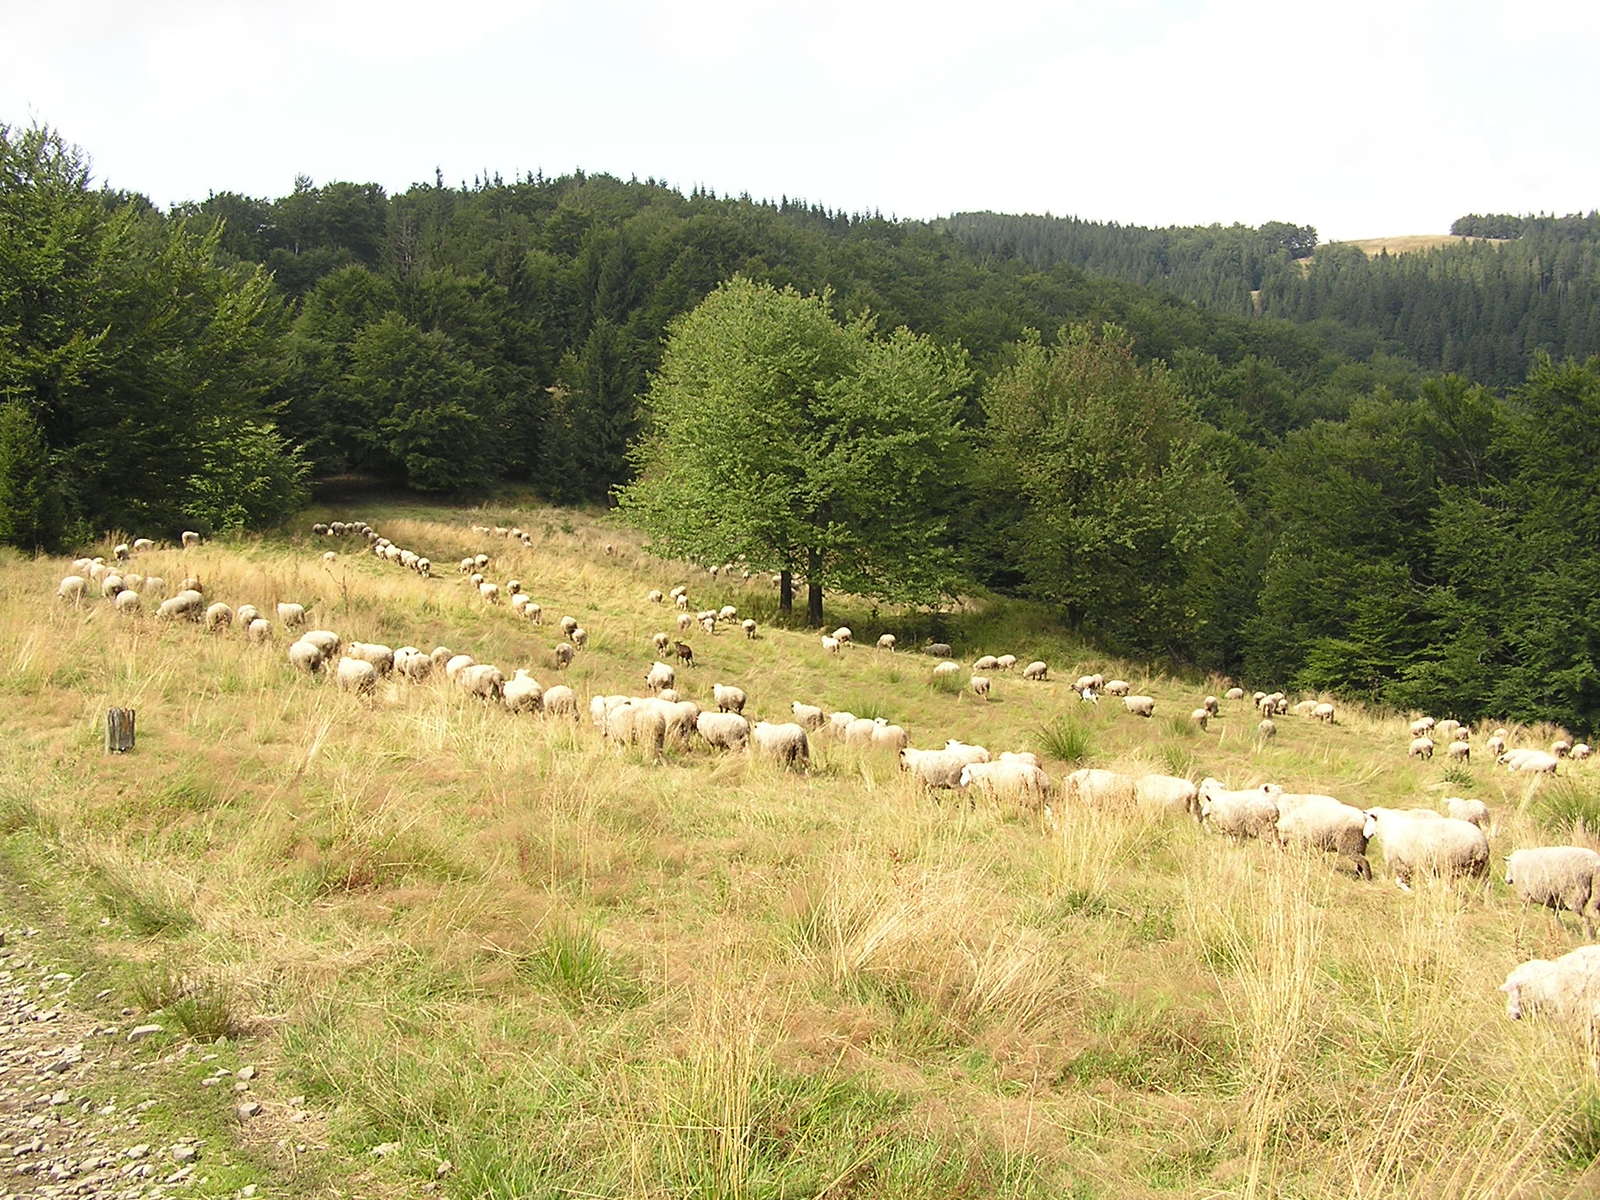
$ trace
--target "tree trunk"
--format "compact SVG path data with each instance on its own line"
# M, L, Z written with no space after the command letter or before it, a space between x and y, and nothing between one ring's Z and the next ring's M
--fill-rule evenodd
M811 548L808 552L807 571L807 612L809 624L820 628L823 622L823 597L821 577L822 569L822 560L820 552Z
M113 708L107 709L105 746L107 753L124 753L134 748L136 732L136 715L133 709Z
M786 617L792 617L794 593L792 571L786 567L780 572L779 613Z

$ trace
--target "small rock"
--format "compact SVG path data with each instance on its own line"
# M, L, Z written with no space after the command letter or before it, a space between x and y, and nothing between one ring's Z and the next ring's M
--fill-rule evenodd
M174 1160L180 1163L193 1162L198 1156L198 1151L194 1146L184 1143L179 1143L171 1147L171 1154Z
M69 1093L65 1090L59 1090L51 1095L49 1102L51 1106L60 1106L66 1104L70 1099Z
M243 1200L249 1200L257 1194L258 1189L258 1185L253 1183L244 1186L239 1191L238 1196Z
M149 1144L139 1144L128 1148L124 1152L124 1156L133 1160L141 1159L148 1155L150 1148Z
M96 1001L102 1001L108 998L112 993L112 989L104 989L99 992L94 997Z
M160 1024L143 1024L135 1027L128 1032L126 1039L130 1043L142 1040L153 1035L165 1032Z
M399 1142L386 1142L373 1146L369 1152L373 1157L384 1157L397 1151L400 1147Z
M248 1081L256 1077L257 1073L257 1068L253 1065L247 1065L239 1069L237 1075L239 1079Z
M256 1101L248 1101L237 1106L237 1110L241 1120L247 1120L258 1115L262 1110L262 1105Z
M439 1162L435 1170L436 1177L442 1177L452 1172L454 1168L451 1160L447 1159Z

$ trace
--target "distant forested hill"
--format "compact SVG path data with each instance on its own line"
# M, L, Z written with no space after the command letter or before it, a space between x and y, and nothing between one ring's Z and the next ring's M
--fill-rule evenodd
M1359 357L1379 348L1414 360L1427 368L1460 372L1497 387L1520 382L1538 353L1581 358L1600 351L1600 214L1559 217L1464 216L1452 225L1454 234L1507 241L1464 241L1414 253L1370 256L1348 243L1318 246L1315 229L1278 222L1255 228L1237 225L1154 229L1064 218L976 213L958 214L940 223L989 263L1015 258L1042 269L1062 264L1162 289L1222 313L1279 317L1298 323L1320 323L1328 341Z

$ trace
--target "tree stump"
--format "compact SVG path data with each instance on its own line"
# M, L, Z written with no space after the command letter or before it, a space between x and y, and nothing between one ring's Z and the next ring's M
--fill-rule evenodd
M132 750L135 744L135 727L136 715L135 710L114 707L107 710L105 746L107 753L122 753Z

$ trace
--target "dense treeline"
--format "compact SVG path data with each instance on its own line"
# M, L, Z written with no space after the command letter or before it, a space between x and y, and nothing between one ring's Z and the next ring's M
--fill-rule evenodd
M692 388L722 360L722 335L705 336L668 374L662 358L691 313L730 278L753 297L792 287L840 369L821 390L779 390L810 432L792 443L816 459L785 479L794 500L732 514L706 504L690 531L700 554L764 546L803 580L809 564L830 583L895 598L928 598L962 578L1053 604L1110 650L1151 653L1272 683L1334 689L1471 718L1481 714L1565 721L1590 728L1600 718L1600 515L1588 474L1600 428L1600 365L1537 359L1503 396L1464 375L1429 378L1375 334L1209 310L1168 293L1095 275L1051 255L1053 225L1018 219L1036 242L976 246L974 225L892 222L783 198L774 204L603 176L433 182L390 196L374 185L301 181L280 199L218 195L163 215L140 198L95 190L81 155L47 131L0 131L0 541L49 547L119 527L167 534L264 523L293 510L308 474L355 470L428 492L522 483L558 501L607 499L641 464L666 473L686 464L658 423L669 412L694 414ZM1187 255L1231 263L1240 286L1289 276L1310 280L1341 256L1319 249L1310 274L1300 276L1316 231L1292 225L1201 231L1169 242L1138 270L1171 269ZM843 451L831 430L849 428L866 451L892 435L885 408L921 395L914 490L889 496L873 483L894 474L893 458ZM719 424L682 443L727 452L787 443L733 435ZM1115 235L1132 258L1148 252L1138 236ZM1545 235L1527 229L1516 244L1535 247ZM702 490L718 474L680 475ZM1592 242L1566 242L1585 263Z
M1515 238L1507 243L1468 241L1411 253L1370 257L1353 244L1316 245L1316 230L1275 221L1256 229L1242 226L1153 229L1063 218L976 213L954 215L942 224L988 262L1016 258L1041 268L1063 263L1161 289L1223 313L1273 316L1301 324L1315 323L1328 342L1359 358L1379 349L1408 358L1427 368L1459 372L1496 387L1514 386L1540 354L1583 358L1600 351L1600 213L1562 217L1465 216L1451 230L1475 238Z

